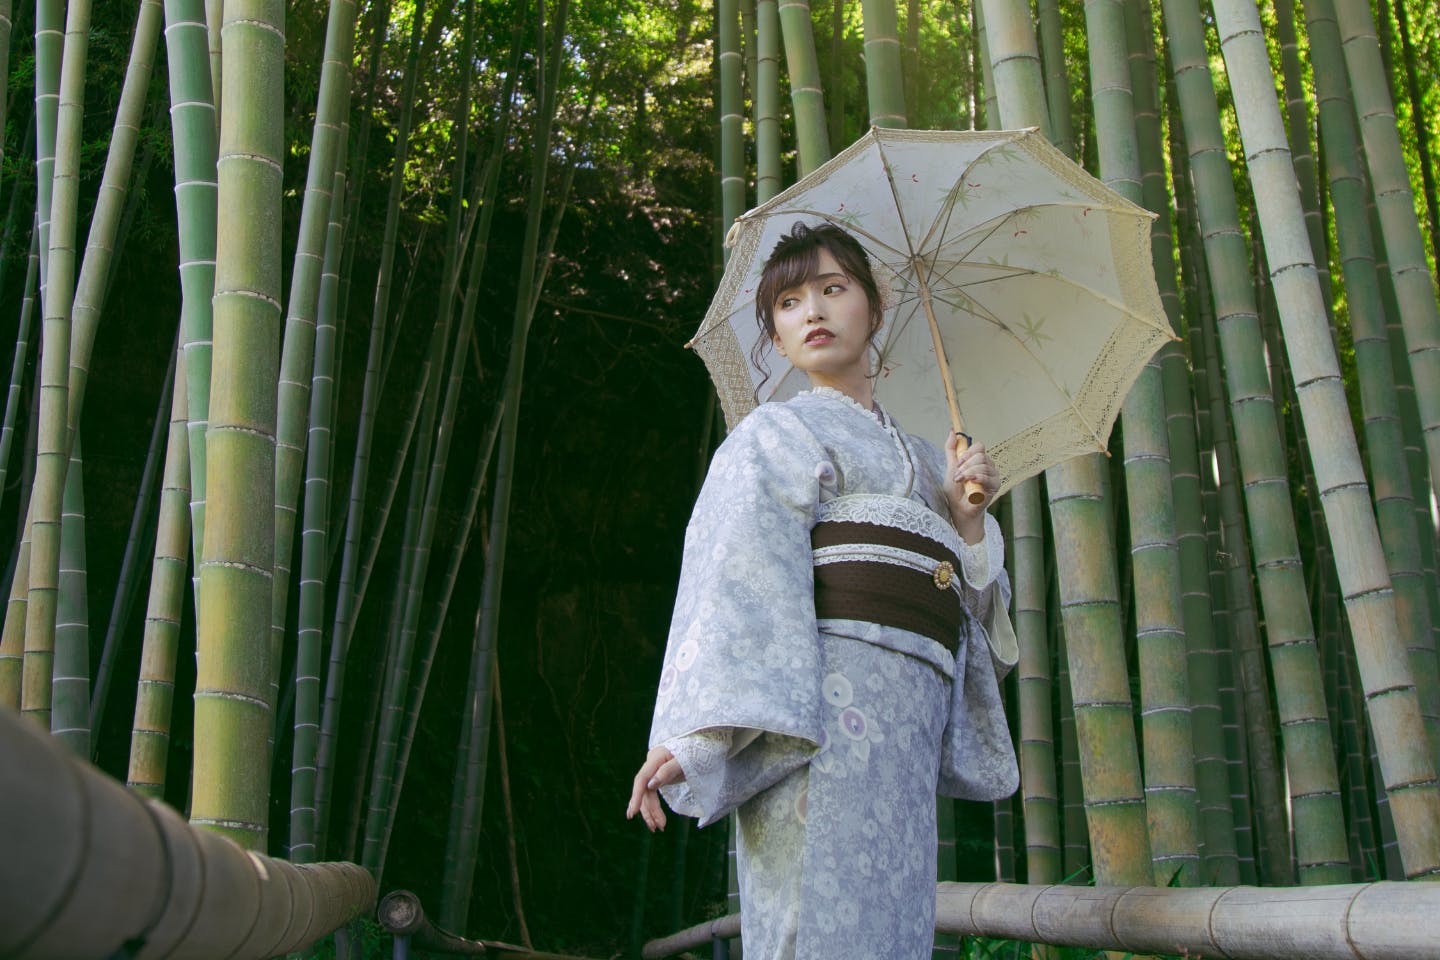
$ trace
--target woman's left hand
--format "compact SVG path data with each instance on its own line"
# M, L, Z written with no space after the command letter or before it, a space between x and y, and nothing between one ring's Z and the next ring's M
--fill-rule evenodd
M965 446L964 438L952 433L946 443L945 493L949 502L951 514L958 531L967 543L979 543L985 536L984 517L986 509L998 492L1000 480L998 469L989 456L983 444L975 442ZM979 503L971 503L963 490L967 481L973 481L979 484L985 495Z

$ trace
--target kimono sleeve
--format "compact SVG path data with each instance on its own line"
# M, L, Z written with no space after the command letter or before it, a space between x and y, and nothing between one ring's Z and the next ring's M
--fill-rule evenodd
M818 680L820 664L813 595L813 563L810 536L819 499L818 474L830 466L826 450L794 412L778 404L765 404L747 416L717 451L687 527L680 580L662 668L649 742L651 746L702 730L724 727L747 728L818 744L823 723Z

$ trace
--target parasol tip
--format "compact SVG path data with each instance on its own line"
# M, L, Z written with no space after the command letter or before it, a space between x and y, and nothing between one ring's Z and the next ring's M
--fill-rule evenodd
M727 232L724 244L725 249L730 249L734 247L738 241L739 233L741 226L741 219L737 218L732 224Z
M683 344L683 348L687 350L693 350L694 344L694 340L692 339L687 341Z

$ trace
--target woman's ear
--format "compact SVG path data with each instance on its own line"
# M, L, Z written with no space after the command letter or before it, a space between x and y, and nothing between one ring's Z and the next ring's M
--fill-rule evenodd
M772 342L777 353L785 357L785 349L781 338L777 332L776 334L772 335Z

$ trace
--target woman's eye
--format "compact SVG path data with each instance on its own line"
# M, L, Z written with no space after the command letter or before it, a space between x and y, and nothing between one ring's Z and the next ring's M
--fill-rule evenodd
M845 288L842 284L837 283L833 283L827 285L824 289L824 293L827 295L843 292Z
M783 310L787 310L793 307L797 301L795 297L783 297L779 302L779 307Z

